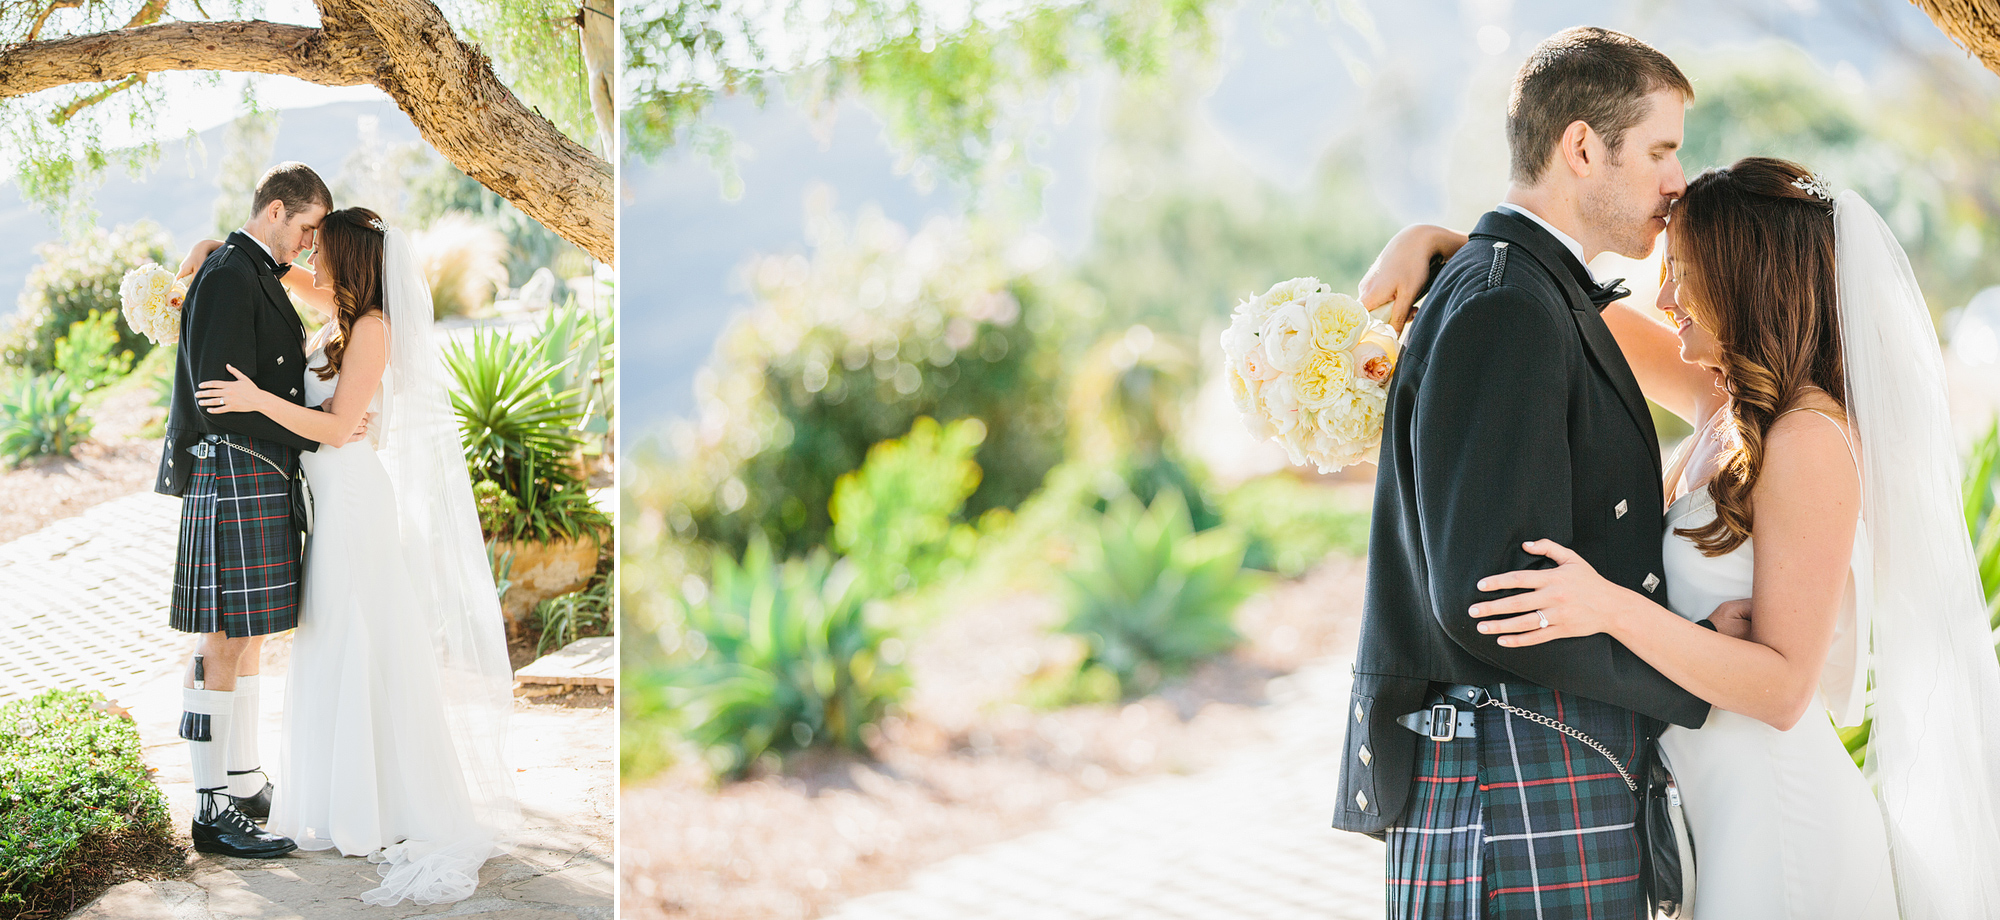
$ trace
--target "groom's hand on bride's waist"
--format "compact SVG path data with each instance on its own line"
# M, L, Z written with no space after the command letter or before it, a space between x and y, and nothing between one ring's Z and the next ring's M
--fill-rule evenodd
M1751 632L1752 600L1746 598L1726 601L1719 605L1706 620L1718 633L1738 639L1748 640Z

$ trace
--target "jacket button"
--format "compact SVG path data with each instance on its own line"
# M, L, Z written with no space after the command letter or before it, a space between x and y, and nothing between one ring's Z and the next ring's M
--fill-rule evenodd
M1365 811L1368 807L1368 801L1365 792L1357 792L1356 797L1356 801L1359 808Z
M173 461L170 457L166 462L166 464L169 468L173 467Z
M1615 517L1621 519L1628 511L1628 505L1627 501L1621 499L1614 509Z
M285 360L284 356L280 356L276 359L276 363L282 365Z
M1358 758L1364 767L1370 765L1372 761L1372 755L1367 746L1364 742L1359 748L1358 753Z
M297 388L293 388L289 391L291 396L297 396L299 392Z
M1362 707L1359 703L1355 703L1354 716L1356 723L1362 722L1364 718L1364 711Z
M1642 583L1644 589L1650 593L1655 591L1660 582L1659 577L1655 574L1649 573Z

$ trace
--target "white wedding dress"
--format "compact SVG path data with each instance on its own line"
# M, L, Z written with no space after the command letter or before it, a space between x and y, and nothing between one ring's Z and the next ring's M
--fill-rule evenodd
M398 502L391 478L371 439L304 453L301 460L314 497L315 527L306 559L304 597L288 671L283 745L270 830L291 837L305 850L333 849L379 863L384 885L363 896L368 903L391 904L406 898L424 904L461 900L474 891L480 866L498 850L491 828L483 826L446 718L445 690L433 642L438 613L419 602L399 528ZM332 396L339 381L305 375L307 404L316 406ZM384 393L396 385L387 368L370 410L381 413ZM308 358L309 368L325 365L322 348Z
M1659 738L1683 795L1696 858L1695 920L1872 920L1899 916L1882 811L1865 777L1847 753L1827 715L1829 697L1858 718L1866 674L1854 637L1867 632L1869 610L1856 602L1871 566L1872 552L1864 522L1858 524L1846 597L1834 644L1811 708L1791 730L1782 732L1758 720L1716 707L1699 730L1672 725ZM1704 526L1715 517L1713 501L1704 485L1687 492L1668 507L1663 566L1672 610L1697 622L1727 600L1753 597L1753 539L1722 556L1705 557L1690 539L1673 531Z

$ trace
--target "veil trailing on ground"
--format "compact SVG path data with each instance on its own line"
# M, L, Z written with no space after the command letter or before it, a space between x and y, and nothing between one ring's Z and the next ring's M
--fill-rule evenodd
M433 331L433 306L428 286L406 233L394 228L385 233L383 306L391 324L389 385L384 387L385 445L381 455L394 487L404 555L416 594L416 609L434 612L430 627L445 717L478 824L478 831L446 843L449 859L424 860L425 853L387 853L384 888L416 888L409 896L425 903L424 890L436 894L454 886L475 885L478 865L508 845L521 819L504 753L513 682L502 614L476 513L457 419L451 407ZM398 867L399 857L419 864ZM442 871L424 862L449 864ZM468 859L471 878L462 877Z
M1873 683L1868 768L1880 790L1902 916L1908 920L2000 917L2000 754L2000 669L1961 503L1961 466L1948 414L1942 359L1928 311L1902 247L1872 207L1852 190L1835 200L1836 260L1848 407L1863 458L1863 516L1873 544Z

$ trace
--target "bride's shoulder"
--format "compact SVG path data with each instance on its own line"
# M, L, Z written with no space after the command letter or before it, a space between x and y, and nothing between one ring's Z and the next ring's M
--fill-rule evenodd
M1760 482L1768 478L1775 488L1785 484L1823 495L1830 489L1858 489L1857 460L1848 417L1839 402L1820 390L1804 393L1773 422L1765 439L1764 462Z

